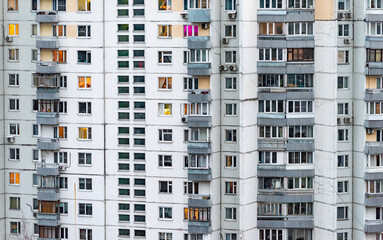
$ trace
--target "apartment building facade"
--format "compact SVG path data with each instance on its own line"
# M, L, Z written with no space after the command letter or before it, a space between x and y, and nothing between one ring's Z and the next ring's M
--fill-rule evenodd
M82 239L236 240L243 239L275 240L350 239L383 240L382 186L383 174L381 161L383 128L381 116L383 61L383 4L378 0L227 0L223 1L195 0L129 0L98 1L94 0L5 0L0 3L2 31L0 70L3 81L1 88L1 153L3 157L0 167L0 233L2 239Z

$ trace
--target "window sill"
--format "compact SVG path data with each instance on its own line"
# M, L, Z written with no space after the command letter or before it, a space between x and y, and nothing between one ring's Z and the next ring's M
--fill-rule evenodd
M76 164L80 167L92 167L92 164L86 165L88 164Z
M78 141L92 141L92 139L85 139L77 138Z

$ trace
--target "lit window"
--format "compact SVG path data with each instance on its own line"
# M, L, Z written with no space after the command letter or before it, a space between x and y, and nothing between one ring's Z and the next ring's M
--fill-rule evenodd
M88 127L90 128L79 128L79 139L86 139L91 140L92 138L92 128Z
M159 80L159 89L162 90L168 90L172 89L172 77L160 77Z
M162 11L170 11L172 6L172 1L170 0L159 0L159 10Z
M20 173L18 173L10 172L9 175L9 183L13 185L19 185L20 183Z
M91 0L78 0L78 11L82 12L86 12L91 11Z
M198 36L198 26L196 25L184 25L183 28L184 28L183 32L184 30L184 35L182 36L187 37L194 36Z
M231 156L226 156L226 165L224 165L228 168L236 168L237 164L237 157L235 156L229 155Z
M67 127L59 126L61 127L55 127L54 136L54 138L62 138L66 139L67 137Z
M170 25L159 25L158 28L158 36L161 38L170 38L172 35L172 26Z
M21 226L20 222L10 222L10 233L13 234L20 234Z
M64 63L66 63L67 59L67 51L65 50L53 50L53 62Z
M167 116L171 116L172 114L172 104L170 104L160 103L159 106L159 115L164 116L164 115Z
M52 30L53 28L53 34L52 34L53 36L62 37L66 37L66 25L53 25Z
M90 89L91 87L91 77L79 77L78 80L78 88L83 89Z
M8 25L9 29L9 36L19 36L19 24L10 24Z
M18 11L18 0L8 0L8 11Z

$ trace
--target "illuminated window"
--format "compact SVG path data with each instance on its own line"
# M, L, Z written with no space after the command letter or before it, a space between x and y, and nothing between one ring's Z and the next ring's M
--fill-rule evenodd
M51 35L61 37L66 37L66 25L53 25L53 34Z
M15 185L19 185L20 183L20 173L18 173L10 172L9 175L9 180L10 184Z
M53 50L53 62L64 63L66 63L67 59L67 51L65 50Z
M169 90L172 89L172 78L170 77L160 77L159 80L159 89L162 90L167 90L165 89Z
M158 27L159 31L158 32L158 36L161 38L170 38L172 35L172 26L170 25L159 25Z
M78 88L88 89L91 88L91 77L79 77L78 80Z
M13 234L20 234L21 226L20 222L10 222L10 233Z
M10 24L8 25L9 27L9 36L19 36L19 24Z
M67 127L59 126L61 127L55 127L54 136L54 138L62 138L66 139L67 137Z
M8 11L18 11L18 0L8 0Z
M86 139L91 140L92 138L92 128L79 128L79 139Z
M91 0L78 0L78 11L91 11Z
M171 6L172 4L171 0L159 0L159 10L162 11L169 11L171 10Z
M163 115L170 116L172 115L172 104L160 103L159 106L159 115L165 116Z

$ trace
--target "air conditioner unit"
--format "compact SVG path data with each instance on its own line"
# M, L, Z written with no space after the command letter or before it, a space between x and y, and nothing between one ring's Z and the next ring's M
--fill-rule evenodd
M201 26L202 29L208 29L209 28L209 24L207 23L202 23Z
M344 38L344 43L346 44L350 44L350 39L346 38L345 40Z
M367 134L373 134L374 133L374 129L368 128L367 129Z
M62 171L60 170L63 170L64 167L63 166L59 166L58 169L58 170Z
M229 69L231 70L229 71L237 71L237 66L235 65L230 65Z
M187 122L187 118L186 117L182 117L182 122L186 123Z
M344 13L338 13L338 19L342 19L344 15Z
M352 13L344 13L344 17L348 19L350 19L352 17L351 14Z
M181 15L183 19L187 19L188 18L188 14L186 13L182 13L179 15Z
M219 71L227 71L228 70L228 66L226 65L220 65L219 69L221 70Z
M228 44L229 42L229 38L223 38L222 41L223 44Z
M344 118L344 122L347 123L352 123L352 119L350 118Z
M14 143L15 139L15 137L13 136L8 136L7 139L8 143Z
M7 42L12 42L13 40L13 38L9 36L6 36L5 39Z
M37 218L37 213L35 212L33 212L33 217Z
M337 124L342 124L342 120L344 119L341 118L337 118Z
M237 15L237 13L235 12L231 12L233 13L229 13L228 15L230 19L235 19Z

